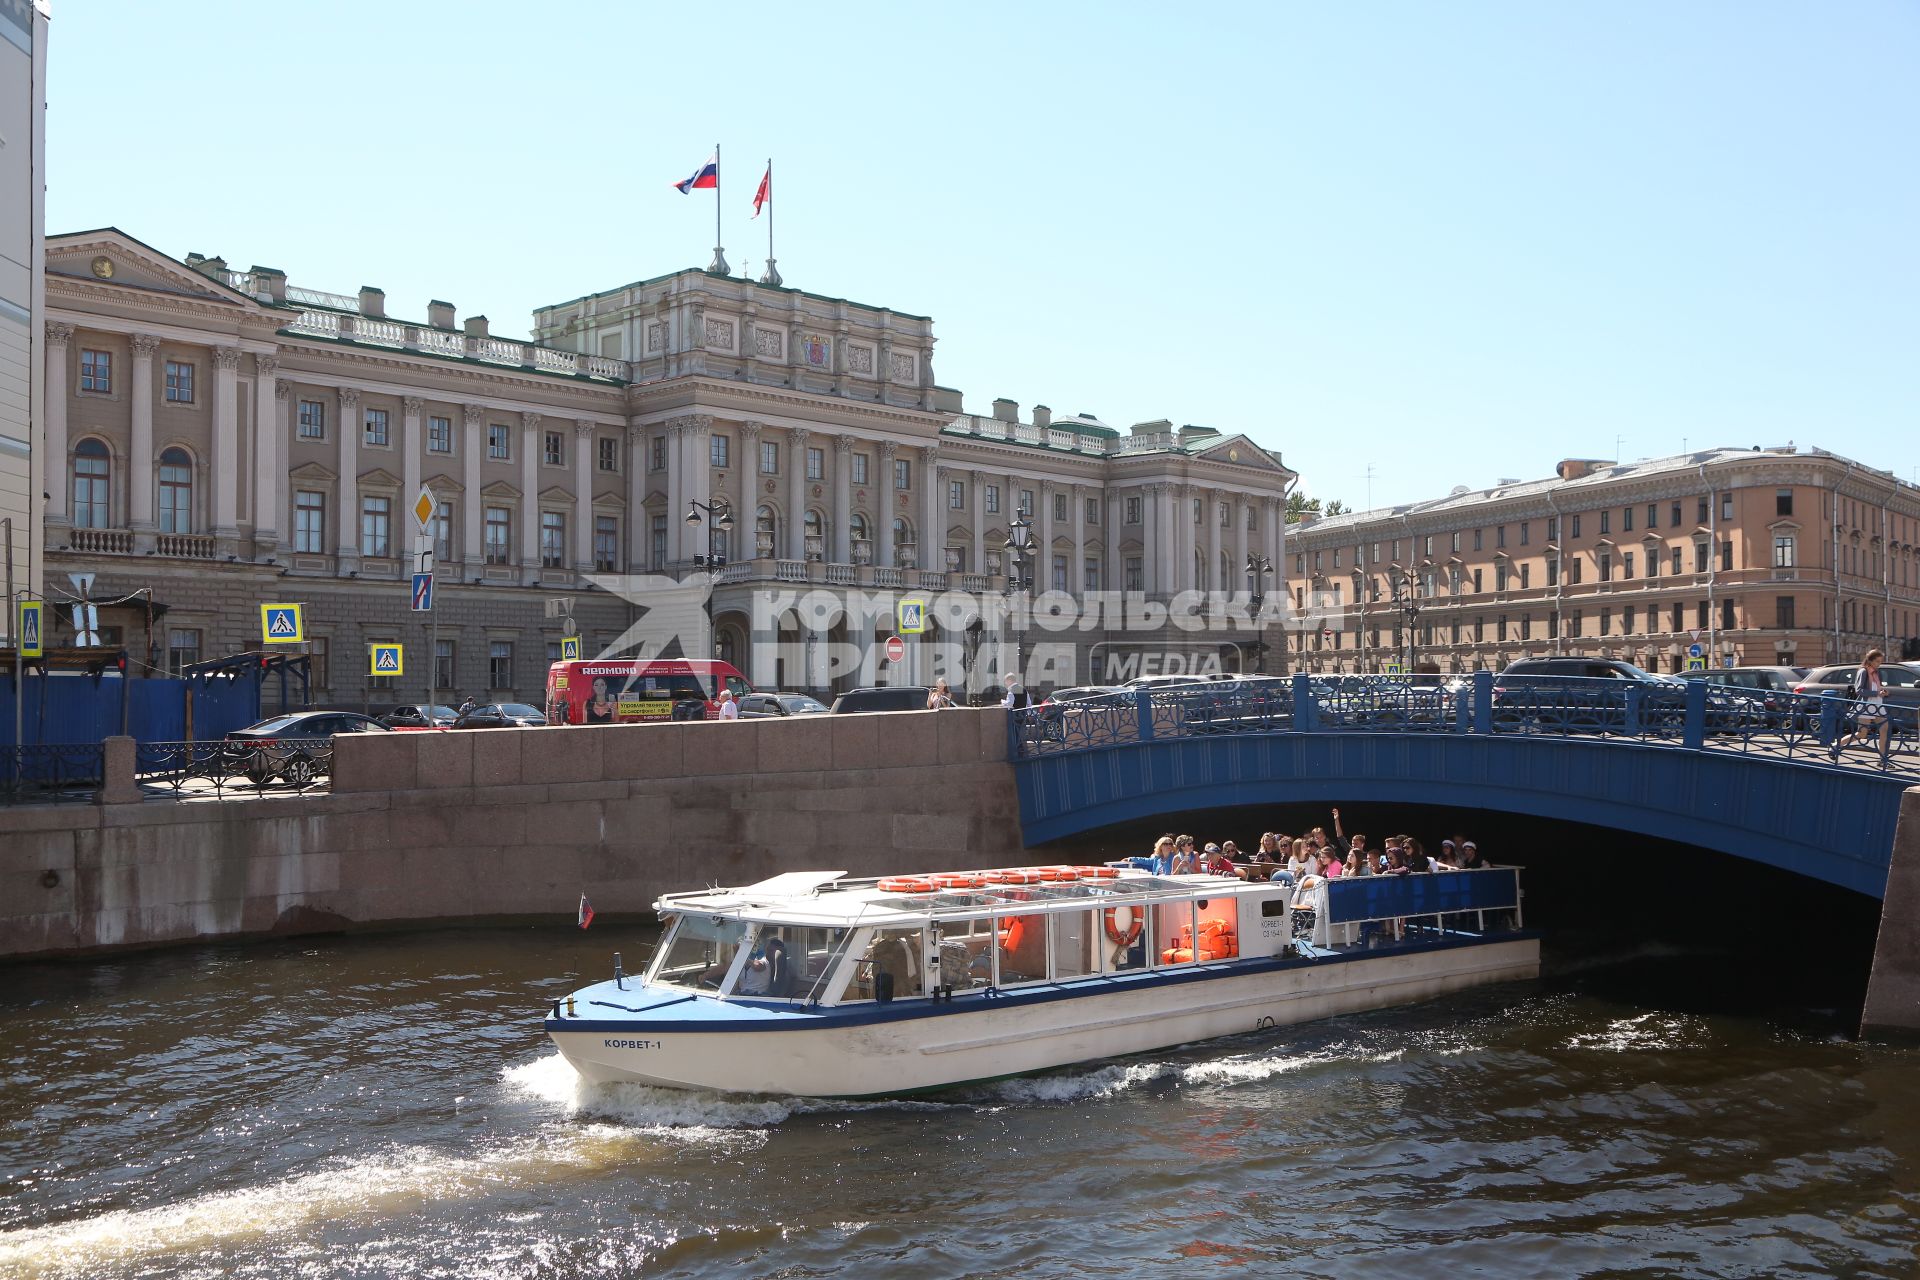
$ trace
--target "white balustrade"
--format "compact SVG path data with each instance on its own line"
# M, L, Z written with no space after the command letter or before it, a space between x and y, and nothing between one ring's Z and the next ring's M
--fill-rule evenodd
M783 559L776 561L775 574L776 580L785 581L804 582L808 580L806 562Z
M903 572L898 568L880 567L875 569L875 586L899 588L905 585Z
M402 347L406 346L406 326L401 323L384 319L361 316L353 318L354 339L361 342Z
M832 585L853 585L855 578L855 568L851 564L836 564L826 565L826 581Z
M121 529L76 528L69 529L69 544L74 551L89 553L120 554L131 554L133 548L132 531Z
M580 359L579 354L540 347L533 347L532 352L534 367L545 371L575 373L579 371Z
M339 337L341 316L333 312L309 310L303 310L295 321L287 326L288 330L295 333L306 333L326 337Z
M422 328L415 331L415 348L425 353L455 357L462 357L467 353L464 334Z
M488 337L469 338L469 354L478 359L490 362L517 365L524 363L524 344Z

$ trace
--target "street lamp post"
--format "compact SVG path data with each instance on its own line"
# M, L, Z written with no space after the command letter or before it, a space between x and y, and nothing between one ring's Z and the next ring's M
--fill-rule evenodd
M1417 654L1415 628L1422 606L1415 579L1411 573L1397 573L1393 579L1393 602L1401 618L1404 629L1403 654L1403 674L1411 674Z
M1007 569L1005 594L1010 603L1020 594L1031 589L1033 564L1038 550L1034 541L1028 512L1021 509L1010 523L1004 546L1007 559ZM1013 669L1019 676L1021 685L1025 684L1021 655L1023 632L1016 612L1014 619Z
M697 568L716 570L727 564L727 556L714 552L714 537L716 533L730 533L736 523L730 502L724 497L718 497L711 504L689 499L689 510L683 520L689 528L699 528L709 516L712 522L708 537L708 547L705 555L697 554L691 558Z
M1273 562L1263 554L1250 553L1245 567L1249 588L1249 607L1255 621L1256 637L1252 643L1256 664L1256 674L1264 675L1265 629L1260 617L1265 598L1264 589L1265 581L1273 575Z

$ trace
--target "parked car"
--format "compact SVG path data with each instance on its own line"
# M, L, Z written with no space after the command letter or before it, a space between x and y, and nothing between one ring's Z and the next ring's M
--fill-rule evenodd
M1899 662L1883 662L1879 672L1885 683L1885 700L1889 708L1889 717L1896 730L1912 731L1920 717L1920 664ZM1845 697L1859 674L1859 663L1821 666L1811 670L1793 686L1793 692L1812 695L1834 693Z
M526 727L544 727L548 722L546 714L539 709L526 704L508 702L478 705L458 715L450 727L457 730Z
M772 718L827 713L830 708L808 695L799 693L750 693L740 698L739 711L741 718Z
M1496 723L1511 723L1524 719L1576 727L1597 728L1624 727L1625 703L1621 684L1639 684L1645 691L1641 710L1675 720L1684 713L1685 683L1677 678L1655 674L1622 660L1568 657L1524 658L1511 663L1495 677L1491 699Z
M457 717L457 712L452 706L419 704L398 706L375 718L390 728L429 728L450 726Z
M835 714L926 710L929 691L925 686L886 686L854 689L840 694L832 703L831 712Z
M1043 704L1075 702L1126 692L1120 686L1088 685L1056 689L1050 693Z
M270 717L245 728L228 732L224 740L229 745L228 766L261 787L277 775L294 786L303 786L316 777L331 773L331 740L339 734L392 732L387 725L359 713L332 711L303 711Z

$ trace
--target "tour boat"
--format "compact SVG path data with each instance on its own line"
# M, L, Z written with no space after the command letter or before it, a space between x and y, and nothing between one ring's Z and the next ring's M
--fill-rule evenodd
M1521 930L1518 870L1512 867L1282 883L1207 874L1168 876L1117 865L1017 868L864 879L834 871L785 873L749 886L669 894L654 903L667 928L643 977L614 976L555 1001L544 1027L565 1057L585 1079L753 1095L872 1097L935 1090L1425 999L1475 986L1538 976L1538 937Z

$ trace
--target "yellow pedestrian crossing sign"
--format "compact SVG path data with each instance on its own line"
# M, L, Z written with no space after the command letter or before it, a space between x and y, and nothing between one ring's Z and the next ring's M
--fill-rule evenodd
M302 617L302 605L295 603L276 603L260 605L263 641L270 644L287 643L303 643L305 639Z
M580 637L574 636L562 638L561 645L561 661L573 662L581 660L581 648Z
M371 643L370 648L370 674L374 676L403 676L403 645L396 643Z
M899 632L903 634L921 634L925 632L926 610L926 603L923 599L907 598L899 601L897 608Z
M1689 656L1685 661L1685 669L1688 671L1705 671L1707 665L1704 657Z
M16 632L18 637L19 657L24 658L41 658L44 652L43 612L44 603L40 601L20 601Z

